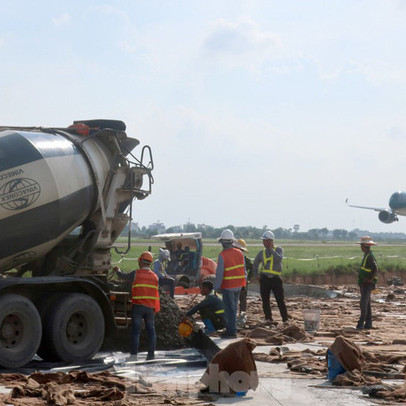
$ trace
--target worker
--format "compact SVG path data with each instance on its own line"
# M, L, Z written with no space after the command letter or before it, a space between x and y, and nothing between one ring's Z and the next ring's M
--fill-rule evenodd
M258 252L254 260L253 267L254 275L258 277L260 286L260 293L262 301L262 305L265 318L268 323L273 321L272 316L270 302L270 293L272 291L276 300L283 322L288 322L288 315L285 303L283 284L281 277L282 270L283 248L274 246L274 233L268 230L263 233L261 238L263 243L264 249Z
M159 255L157 260L153 264L153 269L155 273L159 279L159 286L161 287L168 286L169 288L170 297L174 299L175 280L167 274L166 270L167 266L167 262L170 261L170 254L169 250L165 249L159 248Z
M241 251L233 246L235 239L233 232L228 229L224 229L218 239L223 248L222 252L218 256L215 282L214 286L215 290L222 293L225 312L226 326L226 331L222 334L222 338L235 338L237 335L237 323L236 325L238 303L240 292L242 287L246 286L244 257Z
M226 323L224 317L224 305L222 300L216 294L213 290L214 286L211 280L206 279L201 283L200 288L200 292L205 298L186 313L187 316L189 317L198 312L200 315L205 326L204 333L209 334L225 328Z
M181 272L182 270L184 260L187 255L184 254L188 253L183 248L182 242L179 241L176 245L176 250L172 252L171 256L171 260L173 264L173 269L177 272Z
M233 243L234 247L240 249L244 256L246 272L246 286L241 288L239 300L239 315L237 321L237 325L241 325L245 324L246 318L247 298L248 286L250 279L252 275L252 262L250 258L244 254L249 252L246 247L246 243L244 239L239 239Z
M366 236L361 238L359 242L361 250L364 254L358 274L358 283L360 290L361 297L360 302L360 317L356 329L372 329L371 297L371 293L375 288L377 281L377 277L378 267L374 256L370 247L377 244L368 236Z
M147 251L141 254L138 259L139 269L128 274L122 273L117 266L112 269L123 279L128 279L129 275L133 275L132 291L131 300L132 304L131 315L131 360L136 360L139 347L139 342L141 330L141 321L144 320L145 326L148 336L148 351L146 359L151 360L155 358L156 336L154 323L155 315L160 309L160 303L158 285L158 276L149 268L153 262L153 257L151 253Z

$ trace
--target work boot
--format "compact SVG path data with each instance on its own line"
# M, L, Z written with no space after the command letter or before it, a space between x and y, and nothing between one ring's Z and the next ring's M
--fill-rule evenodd
M155 355L153 354L148 354L146 358L147 362L149 360L154 360L155 359Z
M358 322L357 326L356 327L357 330L363 330L364 328L364 323Z
M372 329L373 329L373 328L372 324L365 324L364 327L364 329L369 329L367 330Z

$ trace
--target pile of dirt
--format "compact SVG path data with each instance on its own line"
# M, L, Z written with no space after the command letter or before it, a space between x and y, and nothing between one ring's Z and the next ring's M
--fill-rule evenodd
M167 350L183 348L187 347L187 343L179 334L178 327L184 315L178 306L176 302L161 289L159 288L161 305L161 310L155 316L155 327L157 342L157 350ZM130 352L131 334L131 326L119 330L116 335L106 338L103 344L102 351L115 351ZM147 350L148 339L146 330L142 328L140 339L140 343L139 352Z

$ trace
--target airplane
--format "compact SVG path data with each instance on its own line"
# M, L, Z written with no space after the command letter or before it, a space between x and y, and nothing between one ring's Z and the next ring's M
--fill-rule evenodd
M379 212L378 217L381 222L388 224L392 223L399 220L398 215L406 216L406 192L399 191L392 194L389 200L389 208L380 208L352 205L348 203L348 198L345 200L346 204L351 207L374 210Z

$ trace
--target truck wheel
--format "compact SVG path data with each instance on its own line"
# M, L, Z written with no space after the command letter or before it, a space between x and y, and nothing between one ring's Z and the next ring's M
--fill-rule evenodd
M22 366L31 361L37 350L40 344L42 327L41 324L41 319L37 310L32 302L23 296L15 294L7 294L0 299L0 366L8 368L17 368Z
M88 295L77 293L74 293L65 295L57 300L52 312L47 312L44 317L44 328L41 349L38 353L43 359L50 360L61 360L67 362L75 362L92 358L101 347L104 337L105 326L103 314L100 307L96 301Z

